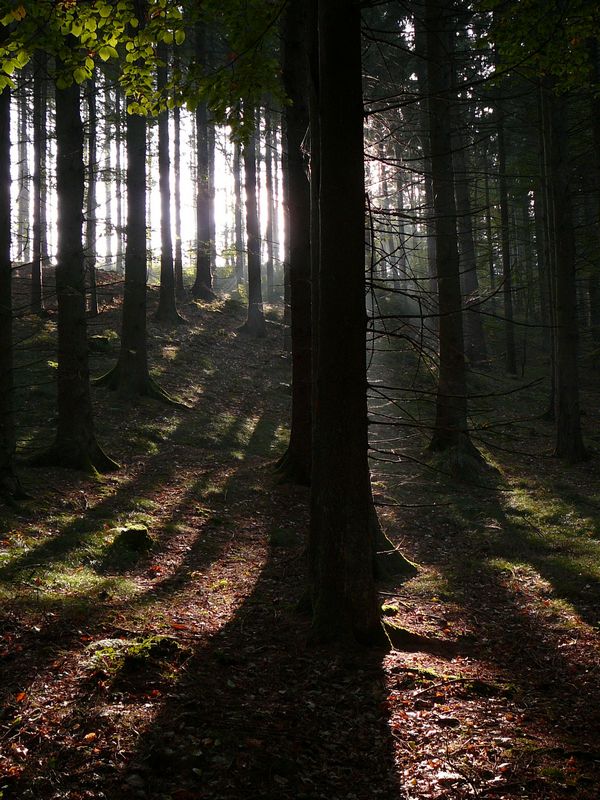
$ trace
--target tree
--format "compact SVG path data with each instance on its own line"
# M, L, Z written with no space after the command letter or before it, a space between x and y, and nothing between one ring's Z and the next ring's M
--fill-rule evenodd
M15 439L13 408L12 292L10 247L11 243L10 220L11 199L10 194L11 179L10 158L10 90L6 86L0 93L0 499L11 501L20 496L21 492L14 465Z
M266 335L266 328L263 310L261 279L261 261L260 232L258 212L256 168L256 131L253 126L256 119L256 111L245 104L244 112L253 128L243 146L243 158L245 178L246 209L247 252L248 274L248 307L247 318L241 330L255 337L262 337Z
M449 56L452 52L452 39L449 35L449 21L452 17L452 4L443 0L425 0L425 23L427 35L427 74L429 103L428 112L433 193L434 200L439 319L439 371L434 434L429 446L432 451L452 451L458 471L464 469L466 461L479 461L480 457L469 436L467 420L467 395L463 338L462 309L451 140L451 99L453 91Z
M364 256L364 214L363 123L360 23L360 5L346 0L318 0L318 48L319 66L318 103L320 150L319 215L319 314L315 331L317 338L310 533L310 594L313 608L312 637L314 641L352 641L367 645L386 643L375 584L372 508L367 451L366 350L365 346L366 326Z
M177 309L176 302L175 279L171 222L170 144L168 107L159 113L158 122L158 159L161 206L160 229L161 234L160 283L159 304L154 316L155 321L170 324L178 324L184 321ZM166 92L168 55L165 45L161 44L159 48L160 63L158 67L157 88L160 93Z
M85 295L83 233L84 170L83 155L83 128L80 110L81 97L79 86L73 83L62 88L57 85L56 96L57 171L56 176L58 207L57 212L58 244L56 278L56 287L58 302L58 368L57 391L58 418L56 439L50 450L37 457L34 462L37 466L51 464L90 471L106 472L117 468L117 464L105 454L97 442L94 429L89 380L87 333L85 317Z
M292 403L290 440L286 451L278 465L282 478L308 485L310 478L312 425L311 290L310 203L310 188L307 176L307 167L303 144L309 124L308 97L308 55L306 51L307 25L306 4L292 1L287 8L282 27L283 43L283 82L290 102L284 106L284 156L285 160L284 197L285 224L288 242L291 326L292 360Z

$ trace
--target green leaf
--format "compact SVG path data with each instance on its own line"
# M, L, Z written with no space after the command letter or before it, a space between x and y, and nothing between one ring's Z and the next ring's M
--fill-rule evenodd
M177 45L181 45L185 40L185 32L182 30L177 30L175 33L175 40Z

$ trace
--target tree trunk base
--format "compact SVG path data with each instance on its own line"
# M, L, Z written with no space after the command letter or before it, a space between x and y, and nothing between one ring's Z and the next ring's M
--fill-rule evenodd
M120 465L104 453L101 447L94 441L88 447L75 443L65 443L57 442L48 450L32 458L29 462L31 466L38 467L54 466L82 471L91 474L106 474L120 469Z
M147 374L136 381L122 381L121 376L121 367L117 364L103 375L91 380L91 384L95 386L105 386L111 390L117 391L122 399L129 400L139 397L146 397L157 400L171 406L179 408L188 408L184 404L177 400L173 397L161 387Z
M241 333L249 336L253 338L262 338L266 337L266 326L264 318L259 318L257 317L247 321L237 330Z
M490 466L480 452L466 435L459 443L449 444L434 437L427 450L431 453L436 454L438 467L443 471L448 473L451 477L467 481L480 476L482 472L495 470Z
M289 447L274 466L277 477L277 484L292 484L302 486L310 486L310 469Z
M217 294L208 286L204 283L198 284L195 283L192 287L191 292L193 297L197 300L201 300L207 302L211 302L217 299Z
M157 323L173 326L187 324L187 320L176 310L164 310L159 307L152 317L152 320Z

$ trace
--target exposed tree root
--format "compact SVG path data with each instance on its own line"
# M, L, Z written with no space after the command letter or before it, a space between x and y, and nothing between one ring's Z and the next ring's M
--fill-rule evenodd
M157 323L171 326L188 324L188 321L176 310L163 311L159 308L152 317L152 320Z

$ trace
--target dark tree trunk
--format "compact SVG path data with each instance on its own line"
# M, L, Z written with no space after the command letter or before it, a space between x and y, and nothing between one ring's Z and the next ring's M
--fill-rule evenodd
M243 157L245 176L247 251L248 273L248 311L246 321L242 327L243 331L254 337L262 337L266 335L266 329L263 311L261 276L261 248L257 198L256 161L256 131L254 130L243 148ZM245 113L252 114L256 117L255 111L246 109Z
M488 261L488 271L490 283L490 305L492 312L495 312L496 306L496 299L495 295L496 289L495 263L494 242L492 227L492 210L490 192L489 169L488 165L489 161L487 147L483 169L484 169L485 210L486 228L486 242Z
M11 236L10 225L11 216L10 111L10 90L6 87L0 94L0 498L10 502L21 493L14 466L15 436L13 410L13 368L11 260L10 255ZM0 42L5 34L0 31Z
M555 455L570 462L577 462L586 458L586 450L582 438L579 400L578 353L575 246L569 170L568 136L566 124L567 104L563 96L556 94L551 89L543 95L548 104L546 139L547 155L549 159L549 176L553 218L554 244L556 259L556 410L557 435Z
M153 381L149 374L148 363L146 303L147 265L146 212L146 119L141 116L128 114L126 120L126 143L127 165L126 179L127 195L127 211L124 290L122 314L120 351L117 363L109 372L94 381L95 385L105 385L116 391L123 400L131 400L141 396L148 396L172 404L177 403Z
M283 80L286 93L292 102L286 105L284 112L285 131L284 138L285 178L284 185L284 208L289 258L289 301L291 313L292 373L292 407L290 441L286 452L279 465L284 479L308 485L310 477L312 420L311 407L312 390L311 333L311 260L310 237L310 187L307 179L303 143L308 128L309 116L307 101L308 56L306 50L307 24L305 4L293 1L288 7L283 24Z
M17 219L17 238L19 254L19 260L24 263L28 263L31 255L30 224L29 218L30 212L30 173L28 159L29 154L28 141L28 130L29 104L30 100L28 91L29 77L29 71L26 67L20 74L19 88L17 93L18 125L18 186Z
M158 159L160 202L161 214L160 221L161 243L159 304L153 318L158 322L169 324L181 324L184 320L177 311L176 300L174 264L173 259L173 248L171 224L171 204L169 114L168 110L164 110L158 116ZM165 90L167 79L167 71L166 62L168 57L165 46L161 45L159 49L161 60L165 65L159 67L158 72L157 85L160 92Z
M451 20L450 3L437 0L426 0L426 12L430 147L435 219L436 247L436 269L438 289L439 323L439 373L434 434L430 446L431 451L454 451L458 454L456 466L459 472L462 468L464 455L478 458L478 452L471 442L468 431L465 362L463 346L462 303L460 280L451 138L451 107L452 81L449 55L452 51L452 41L449 31Z
M505 370L510 375L516 375L516 353L513 316L512 271L510 244L509 213L509 205L507 185L506 151L505 140L504 109L502 103L499 99L496 104L498 140L499 187L499 196L501 216L501 240L503 295L504 331L505 339Z
M43 277L42 266L43 262L42 243L42 205L44 201L42 190L42 176L46 143L46 113L45 92L47 56L40 52L35 55L34 66L33 107L33 158L32 175L33 195L32 238L32 276L30 309L32 313L40 315L44 312L43 295Z
M236 282L238 286L244 282L244 257L243 234L242 202L241 195L241 148L240 143L236 141L234 145L233 171L234 175L234 208L235 266Z
M84 138L80 110L80 92L77 84L65 89L56 89L56 114L57 164L56 169L58 246L56 276L56 287L58 303L58 372L57 387L58 421L56 440L52 448L34 460L37 465L53 464L82 470L103 472L113 470L118 466L103 453L95 438L89 381L88 350L85 310L85 286L84 253L82 240L83 228L84 174L83 149Z
M185 297L185 288L183 278L182 231L181 214L181 118L180 109L177 105L173 110L174 130L174 199L175 221L175 258L174 263L176 290L176 296L181 299Z
M266 245L267 251L266 274L267 301L271 304L274 300L274 210L273 165L273 154L274 150L273 141L273 122L271 110L269 106L271 99L267 98L264 115L265 133L265 183L266 231Z
M455 176L455 192L457 216L461 282L465 301L464 326L465 342L465 354L471 366L477 368L487 367L487 352L485 336L480 308L480 298L475 245L473 234L473 219L471 204L469 175L465 151L466 141L461 129L462 120L456 112L454 116L455 126L453 140L453 164Z
M111 104L111 80L108 74L105 74L104 85L104 133L105 139L104 143L105 155L104 177L106 196L105 222L104 227L106 246L106 251L105 256L107 269L112 269L112 244L113 232L114 228L112 214L112 199L114 175L112 168L112 152L111 152L113 137L113 110Z
M366 350L365 344L366 330L364 250L365 193L363 163L363 122L360 18L359 4L342 0L319 0L318 9L320 181L319 186L319 283L318 346L316 374L311 503L311 596L313 612L312 637L314 641L351 641L365 645L384 644L385 640L374 578L372 507L367 453Z
M208 119L206 103L200 103L197 108L195 117L196 123L197 184L196 207L196 272L195 281L192 287L192 293L195 298L209 301L214 299L212 270L211 266L210 217L209 155L208 150Z
M115 174L116 196L116 232L117 238L116 261L116 271L122 276L124 268L123 245L123 193L122 189L123 185L122 154L123 122L123 101L122 90L117 86L115 92Z
M87 175L88 181L86 205L85 254L85 268L89 285L89 311L95 317L98 313L98 298L96 274L96 234L97 230L96 207L97 136L96 89L95 80L91 79L87 86L88 124L88 164Z

